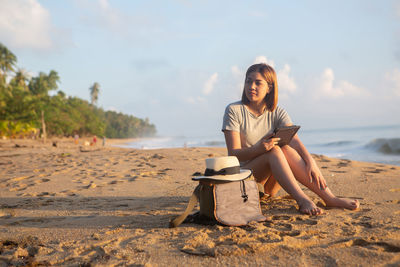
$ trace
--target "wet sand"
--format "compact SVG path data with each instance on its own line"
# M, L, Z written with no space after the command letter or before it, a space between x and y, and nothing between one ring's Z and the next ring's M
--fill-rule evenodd
M205 167L204 158L226 155L226 148L195 148L140 150L111 147L113 140L107 140L107 146L103 147L99 139L97 146L81 146L73 144L73 139L58 140L56 148L50 140L47 144L26 140L0 140L0 266L15 265L25 265L110 266L205 266L307 266L400 266L400 167L387 165L329 158L321 155L314 155L332 191L339 196L356 198L361 202L360 210L326 209L323 216L310 216L299 214L295 201L282 190L277 197L262 202L262 210L268 221L261 223L253 223L245 227L206 226L193 224L185 224L173 229L168 228L168 219L183 212L196 183L190 179L194 172L203 172ZM307 193L320 207L325 205L307 189Z

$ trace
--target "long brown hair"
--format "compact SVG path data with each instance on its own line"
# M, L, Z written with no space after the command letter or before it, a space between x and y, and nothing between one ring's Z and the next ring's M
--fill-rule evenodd
M277 105L278 99L278 92L277 77L275 72L273 68L270 66L266 64L262 63L258 64L255 64L249 67L247 71L246 72L245 80L247 80L248 75L253 72L257 72L261 74L267 83L270 90L266 95L264 99L266 106L269 111L274 111ZM242 103L245 104L249 104L249 101L245 93L245 89L243 89L242 99Z

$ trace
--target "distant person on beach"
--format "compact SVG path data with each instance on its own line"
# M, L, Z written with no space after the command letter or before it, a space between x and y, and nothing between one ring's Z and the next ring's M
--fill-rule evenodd
M322 174L316 163L296 134L287 146L277 146L279 139L273 137L273 132L277 127L291 126L292 122L287 112L277 105L278 95L278 89L276 73L272 67L266 64L256 64L249 67L246 73L244 87L241 101L230 104L226 107L222 126L229 155L238 157L243 168L251 169L256 180L264 186L265 193L271 196L275 196L281 187L295 199L302 214L317 215L324 213L303 191L299 186L298 181L322 198L327 206L354 210L359 207L359 201L350 199L337 197L330 191Z
M76 145L79 144L79 136L80 135L76 134L74 136L74 142Z
M96 134L93 138L93 145L96 145L97 143L97 138Z

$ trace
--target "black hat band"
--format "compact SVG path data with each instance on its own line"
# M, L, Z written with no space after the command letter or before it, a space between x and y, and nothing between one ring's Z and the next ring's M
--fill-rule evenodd
M236 166L232 167L224 168L218 171L216 171L213 169L208 169L208 167L205 171L204 176L209 176L226 175L230 175L239 174L240 172L240 166Z

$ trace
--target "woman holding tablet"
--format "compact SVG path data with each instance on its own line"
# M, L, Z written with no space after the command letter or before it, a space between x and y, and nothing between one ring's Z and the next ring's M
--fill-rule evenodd
M288 145L278 146L279 138L274 137L274 129L292 125L292 121L286 111L277 105L278 95L278 90L276 74L273 68L266 64L256 64L249 67L246 73L244 88L241 101L228 105L225 111L222 130L224 133L229 156L237 156L243 168L251 169L258 183L264 184L265 193L274 196L281 187L293 197L297 202L301 213L313 215L318 215L323 213L302 190L297 182L298 181L307 187L323 199L327 206L332 207L344 208L353 210L359 208L359 201L350 199L336 197L329 189L323 176L316 163L296 134Z

